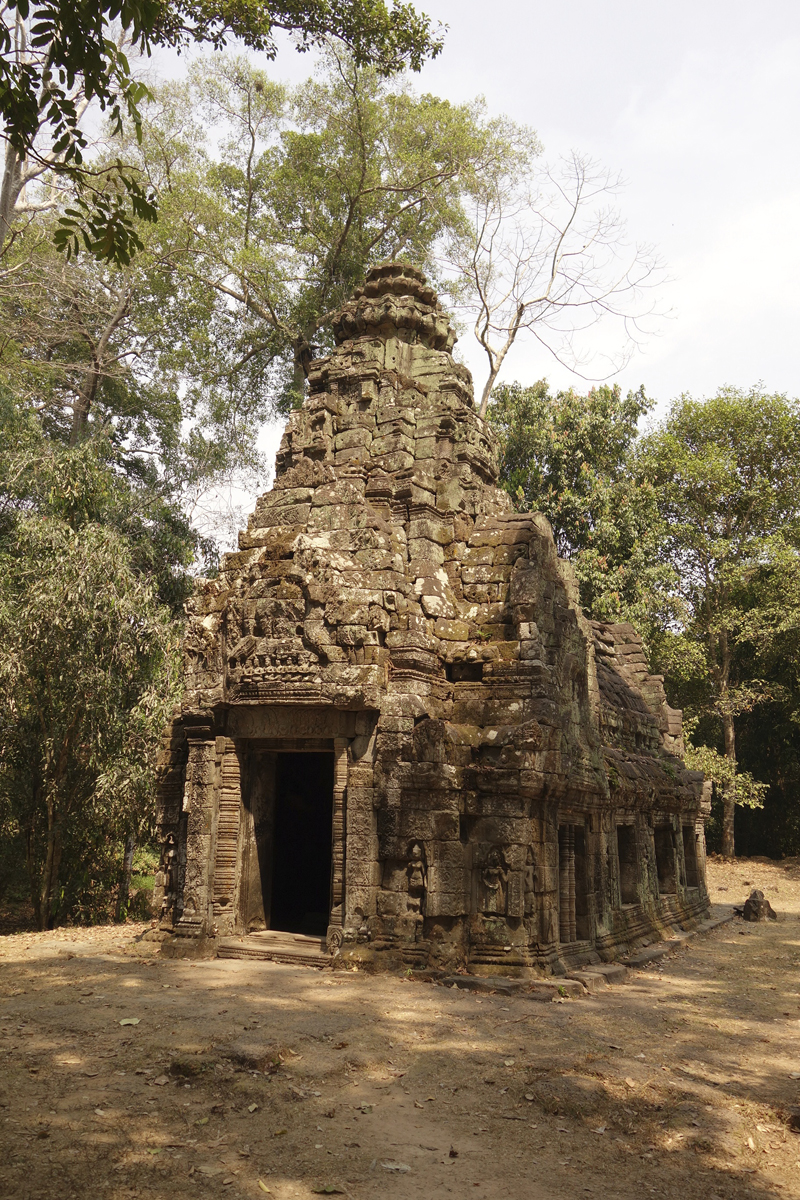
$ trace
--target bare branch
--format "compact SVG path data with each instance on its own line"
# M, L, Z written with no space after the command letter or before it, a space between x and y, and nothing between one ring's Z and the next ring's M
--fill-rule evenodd
M622 345L615 354L604 356L610 369L593 378L606 378L628 359L643 338L648 319L656 315L656 304L645 294L664 278L661 264L650 247L628 246L624 222L613 202L623 182L587 158L574 153L554 168L520 179L503 162L474 197L471 227L467 234L451 240L442 258L458 309L472 315L474 335L487 356L489 370L480 403L480 415L485 415L490 395L507 356L522 331L530 333L556 360L578 374L599 356L578 348L576 336L609 317L622 329Z

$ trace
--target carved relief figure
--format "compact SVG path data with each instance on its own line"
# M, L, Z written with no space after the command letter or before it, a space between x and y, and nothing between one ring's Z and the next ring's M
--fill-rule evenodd
M524 916L532 916L536 911L536 903L535 894L538 889L537 865L533 847L529 846L526 855L524 897Z
M481 911L488 915L504 915L506 911L508 872L505 866L500 850L496 847L491 847L481 874Z
M423 914L427 885L427 867L424 849L418 842L414 842L409 849L409 861L407 869L408 911L413 913Z
M174 835L170 834L167 839L166 845L162 855L162 864L155 877L155 886L163 888L163 897L160 914L162 918L173 909L177 897L178 885L178 867L177 854Z
M555 894L550 894L546 902L542 912L542 944L549 945L558 941L558 914L555 902Z

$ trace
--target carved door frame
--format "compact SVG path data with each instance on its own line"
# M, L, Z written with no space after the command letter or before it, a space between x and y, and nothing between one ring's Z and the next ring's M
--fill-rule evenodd
M238 737L218 739L219 767L216 812L216 833L214 850L213 913L215 927L220 936L247 936L246 931L237 928L239 905L247 827L243 819L245 799L242 791L243 755L258 749L270 752L334 753L334 771L332 805L331 882L327 945L333 954L341 947L345 905L346 833L346 802L349 738L276 738Z

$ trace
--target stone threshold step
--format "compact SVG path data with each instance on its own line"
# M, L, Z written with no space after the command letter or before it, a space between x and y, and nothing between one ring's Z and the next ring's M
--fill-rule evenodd
M217 957L227 959L246 959L300 965L329 966L332 960L323 939L298 935L272 935L269 931L240 938L221 938L217 947Z

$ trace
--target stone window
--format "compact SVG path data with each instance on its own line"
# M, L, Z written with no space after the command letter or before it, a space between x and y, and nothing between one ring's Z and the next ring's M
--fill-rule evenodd
M676 874L676 860L673 830L669 824L655 827L654 833L655 853L659 892L661 894L673 894L677 893Z
M636 843L636 833L633 825L628 824L617 826L617 843L621 901L623 905L640 903L638 858Z
M686 876L686 887L695 888L699 886L698 873L696 832L693 826L684 825L682 829L684 857Z
M589 914L585 826L565 823L559 827L559 939L563 943L587 940L591 937Z
M452 663L447 663L445 667L446 677L450 682L467 682L474 683L483 681L483 662L454 662Z

